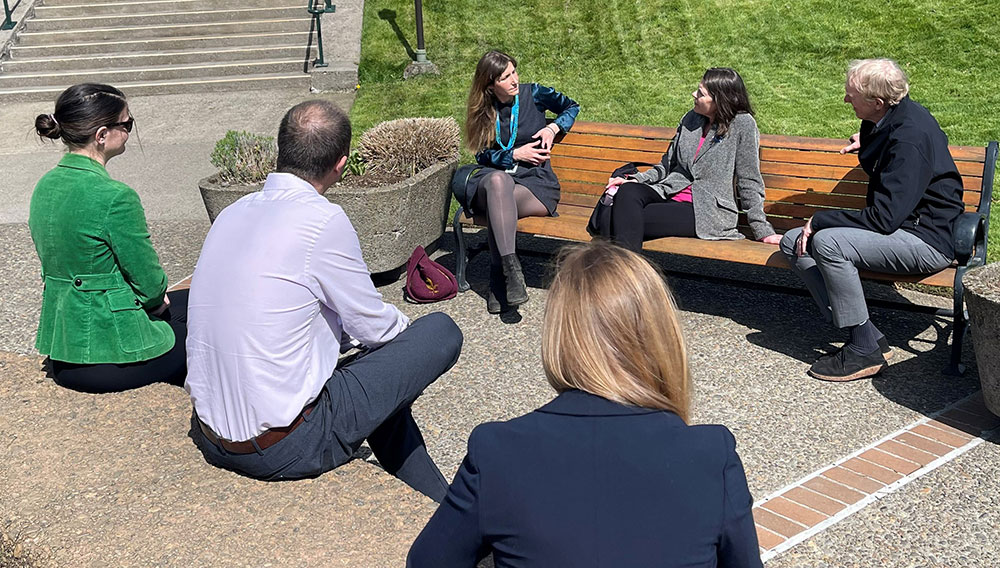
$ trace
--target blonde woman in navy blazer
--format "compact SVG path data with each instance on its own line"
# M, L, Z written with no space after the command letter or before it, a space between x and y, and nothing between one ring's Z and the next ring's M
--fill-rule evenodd
M673 301L660 273L639 255L604 242L565 248L547 299L542 334L542 356L546 377L559 395L544 407L512 421L479 425L470 436L468 452L443 502L409 550L409 567L470 567L492 552L496 568L519 566L574 567L686 566L761 567L751 508L752 500L732 433L722 425L689 426L689 379L684 343Z

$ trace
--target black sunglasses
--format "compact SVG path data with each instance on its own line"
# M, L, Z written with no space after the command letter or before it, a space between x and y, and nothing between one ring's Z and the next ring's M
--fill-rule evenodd
M118 122L105 125L106 127L110 129L118 126L122 126L127 133L131 133L135 120L131 115L128 120L122 122Z

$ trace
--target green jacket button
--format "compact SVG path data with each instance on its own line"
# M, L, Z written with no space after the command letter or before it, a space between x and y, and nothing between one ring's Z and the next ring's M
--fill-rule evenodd
M75 286L80 287L82 284L82 280L78 278L74 282Z
M139 300L137 299L135 299L134 302L136 306L140 306L141 305Z

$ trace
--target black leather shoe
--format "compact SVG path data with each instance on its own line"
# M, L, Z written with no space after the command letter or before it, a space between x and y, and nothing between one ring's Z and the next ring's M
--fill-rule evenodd
M884 335L878 341L878 345L881 353L887 362L891 360L894 356L894 352L893 348L889 345L887 340Z
M506 283L506 301L511 306L517 306L525 303L529 300L524 278L520 264L516 254L510 254L501 256L502 268Z
M888 365L880 348L867 355L859 355L853 350L845 347L832 354L820 357L810 368L808 372L811 376L822 380L840 382L850 381L873 376L885 369Z
M506 292L504 276L500 265L491 265L487 300L487 309L489 314L498 314L502 312L506 301Z

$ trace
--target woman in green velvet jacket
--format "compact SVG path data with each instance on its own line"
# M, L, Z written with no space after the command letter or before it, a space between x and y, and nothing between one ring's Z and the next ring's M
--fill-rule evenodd
M150 240L144 212L136 191L110 178L104 166L110 158L123 153L134 122L122 92L108 85L82 84L68 88L58 98L54 113L37 116L35 123L38 136L63 140L69 150L56 167L44 175L35 187L30 204L29 227L41 263L44 293L35 348L49 357L56 382L69 388L89 392L122 391L159 381L182 385L186 374L185 354L187 290L166 295L167 279Z

